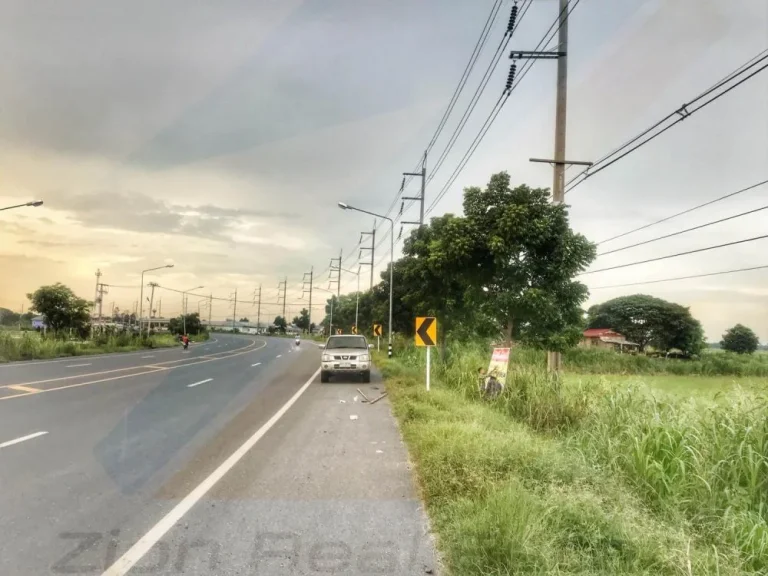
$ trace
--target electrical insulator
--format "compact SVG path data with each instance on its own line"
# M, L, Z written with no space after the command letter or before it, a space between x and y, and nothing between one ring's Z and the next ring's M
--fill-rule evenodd
M517 67L516 63L512 63L506 83L505 90L510 91L512 87L514 80L516 72Z
M399 215L402 216L404 208L404 202L401 202L401 205Z
M514 29L518 13L518 7L516 4L512 7L507 29L507 33L511 34Z
M401 190L401 193L404 189L405 183L405 177L403 177L401 184L400 192Z
M398 241L401 238L403 230L403 228L401 225L400 231L398 237Z

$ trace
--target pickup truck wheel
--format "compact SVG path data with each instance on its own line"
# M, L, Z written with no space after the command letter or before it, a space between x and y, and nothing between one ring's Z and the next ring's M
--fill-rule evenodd
M364 372L362 378L364 383L370 383L371 379L371 374L370 370Z
M329 374L327 372L323 371L321 371L321 383L328 383L330 378Z

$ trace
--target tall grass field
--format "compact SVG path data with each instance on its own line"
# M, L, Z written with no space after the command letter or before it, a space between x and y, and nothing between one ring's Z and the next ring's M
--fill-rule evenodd
M9 332L0 332L0 362L36 359L45 359L70 356L131 351L152 348L169 347L179 344L171 334L156 335L145 337L128 334L121 334L99 337L92 340L83 341L48 338L42 338L37 332L25 332L13 334Z
M417 470L419 482L448 573L457 576L527 574L768 574L768 399L763 393L768 381L753 377L749 386L740 386L737 379L684 376L692 385L687 395L684 386L669 386L673 376L623 377L596 375L596 369L576 371L579 351L571 359L571 372L560 378L547 374L537 352L515 350L505 389L494 400L481 399L477 368L486 367L491 353L486 346L448 348L444 357L433 362L431 392L424 390L424 350L405 349L393 360L377 355L394 407ZM601 356L607 366L615 368L624 361ZM708 379L717 382L711 395L707 389ZM748 364L743 358L725 360Z

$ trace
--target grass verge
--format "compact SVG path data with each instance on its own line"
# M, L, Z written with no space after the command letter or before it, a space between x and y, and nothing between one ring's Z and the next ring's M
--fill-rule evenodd
M681 399L659 400L640 388L618 386L601 378L554 381L543 372L526 365L513 366L503 395L492 403L479 399L475 369L489 360L470 351L455 350L448 363L436 362L433 373L433 390L426 394L421 356L410 350L391 361L377 354L401 429L417 469L420 486L449 572L457 576L527 574L763 574L768 570L768 425L765 400L759 396L738 391L721 403L704 406Z
M24 334L20 337L13 337L9 334L0 333L0 362L39 359L122 352L177 346L178 342L174 336L167 334L140 337L128 334L115 335L84 341L62 340L50 338L42 338L36 333Z

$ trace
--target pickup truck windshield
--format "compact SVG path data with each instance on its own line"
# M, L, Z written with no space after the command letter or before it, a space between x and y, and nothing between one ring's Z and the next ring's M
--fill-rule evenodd
M364 337L358 336L360 337L330 337L326 345L326 349L339 349L343 348L358 349L367 349L367 345Z

